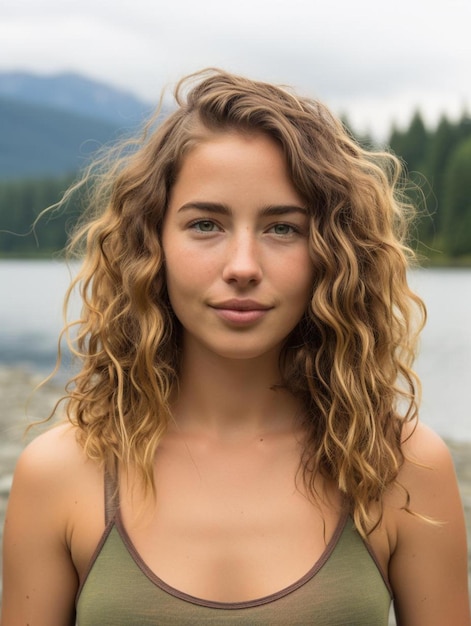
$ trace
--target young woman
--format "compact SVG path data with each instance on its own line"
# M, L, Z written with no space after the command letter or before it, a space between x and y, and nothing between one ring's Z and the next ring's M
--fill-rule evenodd
M417 421L417 384L411 365L424 311L421 301L408 289L406 274L412 254L405 242L405 208L395 192L399 163L389 154L366 154L322 105L273 86L213 70L188 79L195 82L185 97L186 81L177 88L178 109L103 176L89 207L91 217L75 239L87 243L79 278L83 302L76 349L83 365L67 391L67 422L36 439L22 454L17 467L5 525L3 626L251 624L256 625L386 626L391 600L400 626L469 625L466 540L462 509L450 455L440 439Z

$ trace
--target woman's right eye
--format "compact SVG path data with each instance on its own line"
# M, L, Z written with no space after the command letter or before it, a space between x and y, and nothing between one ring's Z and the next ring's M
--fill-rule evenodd
M198 220L190 224L190 228L198 232L210 233L211 232L219 231L220 229L216 223L211 220Z

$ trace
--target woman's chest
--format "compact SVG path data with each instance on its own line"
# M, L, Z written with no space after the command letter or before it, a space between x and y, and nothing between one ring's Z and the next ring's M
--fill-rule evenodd
M299 470L299 456L291 449L280 447L276 450L253 454L230 448L218 450L198 449L180 454L167 454L165 450L158 456L155 469L156 499L145 501L135 487L135 478L130 473L128 482L121 476L121 514L124 531L132 548L150 571L170 585L192 595L224 602L231 602L266 596L286 587L303 576L322 558L335 532L342 513L341 500L337 491L320 479L317 485L318 494L314 500L306 495ZM93 496L96 501L80 516L75 516L76 523L73 535L73 553L80 579L84 578L103 531L104 512L103 491L94 489ZM381 570L386 573L390 550L386 532L381 530L374 533L371 542Z
M305 495L301 477L297 476L298 458L287 453L276 461L267 454L265 459L246 453L243 461L240 455L228 451L184 460L177 465L173 459L160 458L156 468L156 483L157 499L153 509L140 516L134 515L131 499L122 498L122 514L123 524L133 545L151 571L167 583L192 595L227 602L265 596L285 587L306 574L322 555L337 526L341 513L338 498L331 494L329 503L320 500L315 504Z

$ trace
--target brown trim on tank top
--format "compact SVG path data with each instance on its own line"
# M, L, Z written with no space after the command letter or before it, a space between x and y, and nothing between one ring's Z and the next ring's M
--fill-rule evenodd
M104 545L111 531L115 525L115 519L111 519L109 523L107 524L103 533L94 551L87 567L84 573L83 579L80 582L79 587L76 594L75 601L75 606L77 606L78 602L84 586L93 567L96 561L99 556Z
M113 475L105 470L104 486L105 529L101 538L93 553L76 595L75 604L77 605L81 593L92 568L100 553L111 531L115 526L128 552L138 567L149 581L162 590L177 598L190 603L210 608L233 610L255 607L270 603L288 595L301 587L311 580L319 572L329 559L338 543L348 521L353 522L347 510L342 514L334 532L324 551L311 569L303 576L295 582L279 591L257 599L230 603L207 600L190 595L169 585L155 574L147 565L135 547L124 526L121 516L119 498L119 488ZM393 599L393 592L387 577L383 571L372 547L360 537L375 565L392 599Z
M115 519L116 515L119 510L119 490L117 482L112 473L105 469L104 476L104 513L105 529L91 557L78 588L75 598L75 606L77 606L81 593L91 571L115 523Z
M381 565L372 546L369 543L369 542L362 539L364 544L367 549L379 572L382 578L385 585L388 590L392 600L394 599L394 594L388 578Z
M105 526L107 526L115 517L119 509L120 504L119 501L119 489L116 477L107 469L105 469L104 480L104 496L105 518Z
M252 600L228 603L208 600L196 597L181 591L169 585L155 574L147 565L135 547L123 524L119 509L115 521L116 527L129 553L139 568L149 581L162 590L175 597L184 601L209 608L233 610L255 607L275 601L297 590L311 580L327 562L338 542L347 522L350 518L348 512L342 514L335 530L323 553L311 569L303 576L293 583L279 591L260 598Z

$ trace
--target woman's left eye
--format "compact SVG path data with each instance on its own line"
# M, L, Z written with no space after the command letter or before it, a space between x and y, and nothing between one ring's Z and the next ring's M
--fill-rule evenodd
M290 235L299 232L297 228L292 225L283 223L273 225L270 229L270 231L275 233L277 235Z

